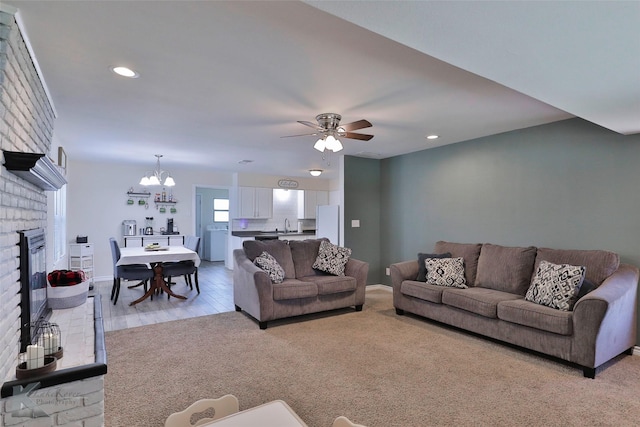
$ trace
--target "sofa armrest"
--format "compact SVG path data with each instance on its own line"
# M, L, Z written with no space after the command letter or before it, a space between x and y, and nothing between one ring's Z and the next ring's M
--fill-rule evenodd
M345 266L345 276L355 277L356 281L356 291L355 295L356 301L356 305L364 304L365 296L365 287L366 289L369 266L367 262L351 258L350 258Z
M391 264L390 268L392 284L394 288L399 287L404 280L415 280L417 277L419 268L417 259L411 261L407 261Z
M574 306L573 323L575 338L572 350L573 360L582 365L594 368L634 346L636 342L637 318L637 299L639 272L637 267L627 264L620 264L619 268L601 284L598 288L581 298Z
M249 258L245 254L243 249L237 249L233 251L234 259L233 284L234 300L234 304L247 312L259 321L265 321L270 320L273 313L273 284L268 274L260 268L253 264Z

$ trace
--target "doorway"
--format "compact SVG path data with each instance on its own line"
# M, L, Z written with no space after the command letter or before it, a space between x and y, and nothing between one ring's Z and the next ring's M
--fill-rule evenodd
M205 260L212 261L224 261L227 252L229 223L228 214L229 189L201 187L196 186L196 235L200 237L200 257ZM224 216L224 203L220 202L227 200L227 217Z

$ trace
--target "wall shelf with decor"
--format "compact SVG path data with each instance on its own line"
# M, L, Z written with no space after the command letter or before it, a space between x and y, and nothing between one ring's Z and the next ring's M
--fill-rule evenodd
M167 212L167 207L169 207L169 212L172 213L177 213L177 210L175 206L178 202L174 200L170 201L166 201L156 200L154 202L156 206L156 208L160 213L164 213Z
M144 206L148 209L148 198L151 197L151 193L139 192L137 192L130 190L127 193L128 197L127 204L130 205L135 205L136 203L135 199L137 199L137 203L139 205Z
M147 198L151 196L151 193L137 192L128 191L127 194L128 196L133 197L138 197Z

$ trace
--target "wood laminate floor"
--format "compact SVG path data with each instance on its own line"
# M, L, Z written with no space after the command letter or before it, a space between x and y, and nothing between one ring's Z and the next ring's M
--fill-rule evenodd
M97 293L101 294L104 327L106 332L168 321L213 314L234 310L233 293L232 271L225 268L224 262L211 262L202 260L198 274L199 279L200 295L195 288L191 290L186 284L183 277L171 278L176 283L170 288L177 294L187 296L186 300L172 298L168 299L166 294L154 296L153 301L149 298L131 307L129 303L142 296L144 291L142 287L128 289L128 286L137 283L133 282L122 281L120 293L116 306L110 299L112 281L96 282L90 295Z

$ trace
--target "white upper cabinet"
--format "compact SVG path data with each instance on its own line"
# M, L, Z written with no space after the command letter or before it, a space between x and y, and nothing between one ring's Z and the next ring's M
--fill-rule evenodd
M272 217L273 211L273 190L270 188L239 187L239 206L238 208L239 218L250 218L267 219Z
M298 219L316 219L316 207L322 205L329 205L329 195L327 191L304 190L299 192L298 197Z

